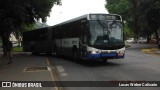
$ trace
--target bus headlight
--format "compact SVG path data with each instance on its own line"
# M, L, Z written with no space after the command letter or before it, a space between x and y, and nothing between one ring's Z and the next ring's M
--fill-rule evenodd
M91 54L96 54L96 51L91 51Z
M101 52L99 51L89 51L90 54L99 54Z
M121 50L117 52L118 54L118 56L123 56L125 52L124 50Z

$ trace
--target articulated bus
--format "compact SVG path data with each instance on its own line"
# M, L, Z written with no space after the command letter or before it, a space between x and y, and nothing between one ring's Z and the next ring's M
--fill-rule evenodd
M54 52L51 45L52 43L52 33L51 28L53 27L46 27L44 28L37 29L35 30L27 31L23 33L23 51L28 52L32 52L33 54L44 53L48 53L46 54L53 52Z
M45 34L45 39L41 39L36 47L31 45L34 42L30 42L30 48L32 51L41 52L51 53L55 53L55 55L69 56L74 58L76 60L80 59L95 60L100 60L105 61L108 59L116 58L114 59L123 58L124 58L125 52L125 48L123 32L123 22L121 16L116 14L100 14L94 13L96 14L87 14L70 20L53 26L48 28L44 28L47 30L35 30L35 31L43 33L40 34L38 33L32 37L32 36L28 31L28 37L33 38L37 36L41 37L41 35L42 34ZM39 46L40 44L44 44L39 50L35 50L35 48ZM24 35L27 34L25 31ZM48 47L46 49L45 45L46 46ZM24 41L25 43L25 38Z

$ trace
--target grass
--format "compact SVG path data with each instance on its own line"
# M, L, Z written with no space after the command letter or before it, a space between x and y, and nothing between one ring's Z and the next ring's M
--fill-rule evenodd
M131 46L129 45L125 45L125 48L129 48Z
M23 47L13 47L13 52L22 52L23 51Z

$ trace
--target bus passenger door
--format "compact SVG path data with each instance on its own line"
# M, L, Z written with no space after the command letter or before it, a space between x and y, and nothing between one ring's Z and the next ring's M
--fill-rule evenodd
M87 29L88 31L87 25L87 21L86 20L82 20L81 23L81 29L82 33L81 31L80 42L81 40L80 47L80 55L82 58L86 55L87 41Z

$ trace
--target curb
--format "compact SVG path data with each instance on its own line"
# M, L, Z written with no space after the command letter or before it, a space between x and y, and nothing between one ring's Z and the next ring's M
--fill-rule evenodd
M160 49L156 48L151 48L149 49L142 49L141 51L144 53L149 54L156 55L160 56Z

